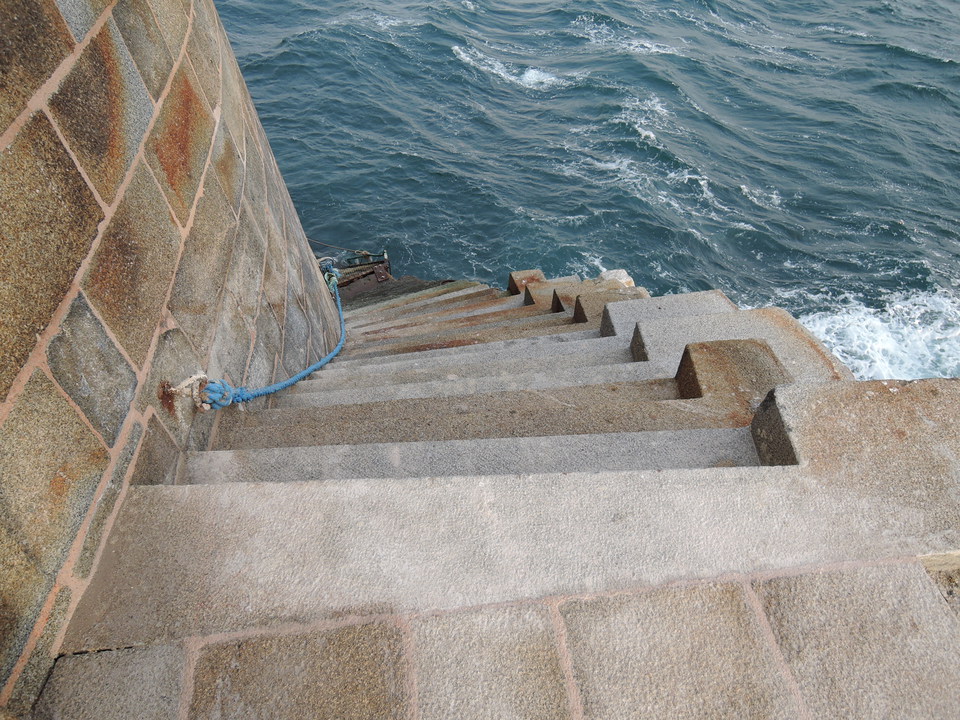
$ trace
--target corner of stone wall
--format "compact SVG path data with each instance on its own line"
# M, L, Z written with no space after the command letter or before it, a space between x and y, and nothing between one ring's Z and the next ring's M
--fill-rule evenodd
M6 0L0 7L6 43L0 54L0 307L0 620L0 712L28 713L58 653L61 631L87 584L106 536L130 484L171 483L182 451L208 447L217 422L216 413L197 414L187 400L167 400L160 388L199 372L254 386L288 376L327 352L338 341L336 314L211 0Z

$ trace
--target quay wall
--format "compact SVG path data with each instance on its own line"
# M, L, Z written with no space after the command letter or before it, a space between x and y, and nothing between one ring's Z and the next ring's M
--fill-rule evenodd
M255 387L291 375L325 354L339 338L335 311L211 0L3 0L0 9L0 453L0 715L27 713L57 655L61 630L85 587L128 486L172 482L182 452L209 447L220 413L197 413L188 399L172 400L161 391L164 382L176 383L198 372Z

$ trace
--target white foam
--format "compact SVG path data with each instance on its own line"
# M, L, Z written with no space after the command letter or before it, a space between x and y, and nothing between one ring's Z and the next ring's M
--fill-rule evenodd
M512 65L488 56L473 48L464 48L460 46L453 46L452 51L459 60L470 66L493 75L505 81L531 89L541 90L568 84L567 80L556 76L540 68L532 67L521 70Z
M628 54L641 56L650 55L683 55L677 47L660 43L628 33L619 32L605 23L595 21L587 15L580 15L572 24L573 34L586 40L591 44L599 47L610 48Z
M776 189L771 189L763 190L750 187L746 185L741 185L740 190L743 195L757 206L767 209L779 208L782 202L782 198Z
M837 309L800 316L799 320L846 364L859 379L946 377L960 376L960 297L942 291L892 295L881 309L871 308L852 298L845 298Z

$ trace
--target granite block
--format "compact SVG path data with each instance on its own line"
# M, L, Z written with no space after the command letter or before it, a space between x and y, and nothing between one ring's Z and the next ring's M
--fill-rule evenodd
M98 247L89 271L83 281L83 287L91 302L136 365L143 366L155 330L160 320L169 286L174 273L180 244L180 233L152 176L144 166L140 164Z
M134 422L130 433L111 474L108 485L98 500L91 523L86 534L81 552L73 568L74 575L81 578L87 578L92 568L94 558L103 538L103 533L108 519L113 511L116 500L122 488L126 474L143 434L143 426L138 422Z
M221 122L215 135L212 159L215 176L235 215L239 214L242 195L244 167L243 160L226 122Z
M167 46L160 28L147 0L124 0L114 8L113 17L144 82L154 101L158 100L166 84L173 67L174 61Z
M50 342L47 353L49 366L56 380L80 408L110 447L114 445L135 394L137 385L136 375L91 310L82 293L74 301L56 336Z
M17 660L32 629L41 606L53 582L53 578L41 572L19 543L0 524L0 677L7 678Z
M92 28L96 21L109 4L111 0L56 0L64 19L78 42L82 40Z
M248 92L233 52L222 53L221 79L222 87L222 118L236 144L242 156L246 157L245 140L246 133L244 118L245 106L248 101Z
M104 200L111 203L138 150L153 113L153 102L115 23L111 19L90 43L50 101L51 113L79 162Z
M172 484L175 475L177 463L179 459L179 449L159 420L154 415L148 422L144 438L130 482L131 485L159 485Z
M926 570L939 589L948 606L960 617L960 552L939 555L927 556L921 559Z
M287 267L285 259L286 244L280 228L271 216L267 216L268 243L263 284L263 295L276 319L282 323L285 316L286 288L286 275Z
M8 529L42 571L50 573L58 570L88 509L98 483L108 463L107 453L93 432L89 430L47 377L37 370L18 398L0 431L0 497Z
M0 5L0 25L3 29L3 41L0 48L0 134L22 112L31 96L44 84L52 73L71 51L75 44L66 24L53 0L8 0Z
M0 156L0 222L0 299L4 320L0 325L0 398L5 398L15 377L35 345L38 333L44 329L63 298L94 239L103 213L44 114L35 114Z
M544 605L521 608L497 608L424 617L413 621L412 628L416 650L416 671L420 717L424 720L442 720L453 717L463 720L476 719L522 718L529 720L569 718L565 680L559 658L557 641L548 610Z
M328 719L333 720L371 720L407 717L407 703L399 629L385 625L371 624L301 634L257 638L207 646L201 653L194 676L194 692L189 713L191 720L212 719L223 720L255 717Z
M181 328L190 338L199 353L205 356L211 346L214 323L222 292L224 268L229 267L236 226L228 201L216 183L206 182L204 193L198 204L191 230L185 241L168 306Z
M782 654L797 679L803 697L813 717L820 718L889 718L910 719L955 717L960 706L960 624L943 601L936 587L919 564L869 567L773 579L755 584Z
M226 375L235 383L241 382L244 376L248 359L251 349L251 333L232 294L227 292L224 297L213 342L207 374L212 378L221 378Z
M157 121L147 142L146 155L181 225L186 224L198 190L210 148L214 129L214 121L199 88L199 82L188 63L182 63L173 79L170 91L165 99Z
M169 390L186 379L202 372L203 368L184 332L177 328L164 331L159 337L150 372L140 389L137 405L141 412L145 413L148 406L153 406L155 416L159 419L182 448L188 436L191 425L197 411L191 398L173 395Z
M284 340L282 360L282 364L288 375L293 375L307 367L307 350L310 339L310 329L305 315L294 297L288 293L286 308L286 320L284 326Z
M195 6L195 15L187 46L187 52L197 76L202 90L210 107L214 108L220 106L220 51L218 26L216 21L210 14L215 11L204 2L197 2Z
M182 0L147 0L152 10L171 56L176 59L179 55L184 42L188 26L189 5L185 6Z
M6 708L22 716L27 715L33 707L54 665L56 640L63 626L72 596L70 588L59 588L51 611L38 640L12 690L11 696Z
M266 231L263 217L267 210L266 177L263 155L253 135L248 130L245 142L246 151L245 156L245 176L243 192L244 197L255 221L262 230ZM251 108L248 112L256 112Z
M662 717L679 718L799 718L799 713L753 610L748 606L742 587L735 584L713 584L658 589L636 595L571 601L561 605L561 613L567 628L567 642L586 718Z
M179 647L157 646L146 648L131 648L103 651L59 658L36 706L33 720L126 720L133 717L142 720L173 720L177 719L184 661L183 652Z
M252 219L253 213L245 202L238 223L238 229L234 244L235 249L226 277L225 286L236 298L241 312L246 322L252 329L259 307L259 298L264 269L266 249L266 241L259 224Z

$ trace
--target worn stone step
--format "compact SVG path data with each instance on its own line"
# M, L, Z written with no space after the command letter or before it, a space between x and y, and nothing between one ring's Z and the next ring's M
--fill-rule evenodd
M350 346L355 349L361 345L381 344L443 333L452 333L459 330L477 330L488 331L495 328L526 324L535 318L551 318L551 323L555 323L557 314L546 307L525 306L510 308L499 308L491 312L469 315L462 317L412 316L397 324L386 325L369 330L358 328L348 334L348 340L354 343Z
M128 491L98 565L67 630L62 653L173 642L181 638L353 616L418 612L584 593L608 593L674 581L779 571L789 568L947 552L960 545L960 507L953 487L918 497L907 513L891 492L899 480L890 476L887 487L864 483L856 472L817 476L801 466L784 466L630 472L229 484L188 486L134 486Z
M549 313L491 322L474 327L450 328L442 324L438 326L427 325L420 328L421 332L401 338L352 344L342 352L343 360L391 355L400 355L427 350L474 345L511 339L519 339L581 331L599 323L577 323L565 313Z
M651 361L668 366L679 361L687 343L754 338L766 341L794 380L816 381L845 379L853 379L852 373L811 334L788 313L780 308L762 308L707 316L674 317L664 320L643 320L637 323L632 346L636 359ZM633 302L608 305L608 312L619 312L615 307Z
M345 319L353 319L361 315L372 315L389 310L420 303L427 303L434 299L456 293L464 294L489 287L478 282L469 280L462 280L443 284L424 290L406 294L380 302L355 308L345 307L344 312Z
M674 380L667 379L574 386L547 390L528 390L476 394L452 399L417 398L325 407L284 408L232 414L221 419L216 449L345 444L353 442L399 442L552 435L742 427L750 423L754 409L771 389L785 380L785 371L765 343L751 340L696 344L687 347Z
M434 370L427 375L403 376L399 379L388 376L373 382L367 374L349 384L339 381L304 381L287 391L274 396L274 408L328 406L413 398L447 398L483 393L523 390L542 390L602 383L633 382L671 377L673 373L663 372L654 364L633 362L628 353L622 350L608 358L595 354L585 357L582 365L570 364L568 356L559 356L559 362L543 368L539 363L533 371L529 361L499 364L498 370L486 365L447 368L451 371L445 375Z
M385 387L397 384L452 381L486 378L504 379L519 374L561 372L570 369L633 363L632 353L622 341L604 349L605 341L617 338L596 338L598 351L589 343L578 352L547 355L542 357L510 356L491 357L488 353L470 353L475 346L464 348L464 359L442 357L420 359L407 363L396 363L359 365L355 369L330 367L330 371L319 372L289 390L289 394L367 387ZM673 375L672 370L651 377L668 377Z
M741 428L635 433L617 433L483 439L459 441L361 444L191 452L178 479L178 484L202 484L232 482L270 482L312 481L357 478L385 478L613 471L679 468L752 466L759 464L750 428Z
M462 292L456 292L427 300L409 304L381 312L363 315L352 318L346 323L349 330L357 330L366 325L385 324L395 323L404 324L423 314L431 314L450 309L457 309L508 297L503 291L485 286L481 286Z
M601 332L608 336L617 336L619 340L606 343L604 348L628 344L633 336L637 320L629 323L626 318L636 318L650 321L671 318L738 312L737 307L718 290L627 301L615 304L619 307L608 320L606 312L601 322ZM472 346L469 352L495 355L523 353L532 357L550 355L559 352L573 351L567 342L598 338L602 334L590 329L573 333L495 342L482 346ZM413 360L401 355L378 358L339 358L327 368L332 370L349 366L356 367L363 364L405 363L443 356L460 357L466 350L461 347L419 351ZM630 312L622 312L620 308L626 304Z
M350 329L361 332L365 332L393 326L402 327L419 322L425 322L435 320L452 319L503 311L511 310L524 307L524 299L522 295L508 295L495 297L491 299L481 299L475 302L429 312L417 313L410 317L402 317L383 320L373 319L369 321L359 317L350 325Z

